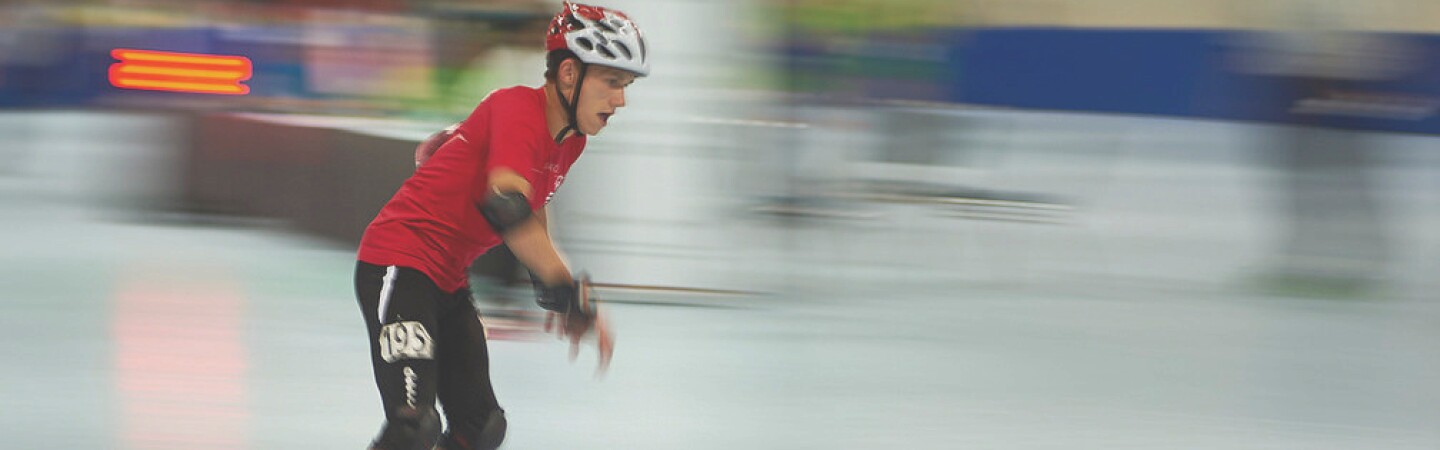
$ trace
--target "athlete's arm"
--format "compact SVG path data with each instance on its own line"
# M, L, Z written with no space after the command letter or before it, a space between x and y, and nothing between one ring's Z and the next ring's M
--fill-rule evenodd
M572 284L573 280L568 266L551 240L546 228L546 216L543 207L540 211L502 231L502 237L519 261L532 271L544 284L552 286ZM489 192L491 196L510 194L518 194L528 199L533 192L527 180L511 169L502 167L494 170L489 174Z
M456 123L429 136L416 147L415 154L415 164L417 169L435 153L437 149L454 136L460 124Z
M555 328L561 337L570 339L572 361L578 352L580 340L593 330L596 334L601 372L607 366L613 352L613 340L608 327L596 307L588 281L577 283L549 236L545 211L543 207L537 212L529 209L529 198L533 193L528 181L512 170L504 167L491 170L488 183L489 197L481 208L487 219L501 234L502 238L520 262L530 269L533 276L539 276L537 303L552 313L547 314L546 331L550 330L555 318L559 317L559 326Z

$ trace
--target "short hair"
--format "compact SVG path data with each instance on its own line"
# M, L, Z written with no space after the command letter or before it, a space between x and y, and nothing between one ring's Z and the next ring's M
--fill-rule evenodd
M558 72L561 65L565 60L573 58L576 59L577 63L581 62L576 54L572 50L562 48L551 51L547 53L546 62L546 69L544 75L545 79L550 82L557 82Z

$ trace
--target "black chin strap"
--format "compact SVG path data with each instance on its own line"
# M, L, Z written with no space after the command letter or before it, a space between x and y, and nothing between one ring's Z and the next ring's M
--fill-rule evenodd
M568 132L572 130L579 132L577 114L579 96L588 65L577 60L579 67L579 76L575 85L573 94L568 100L559 89L558 83L555 84L555 92L566 112L568 123L555 137L555 141L557 145L561 143Z

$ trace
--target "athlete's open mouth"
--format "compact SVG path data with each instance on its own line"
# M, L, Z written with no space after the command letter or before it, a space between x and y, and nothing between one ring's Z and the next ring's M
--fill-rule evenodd
M599 116L602 122L602 124L608 124L608 120L612 115L613 117L613 113L600 113Z

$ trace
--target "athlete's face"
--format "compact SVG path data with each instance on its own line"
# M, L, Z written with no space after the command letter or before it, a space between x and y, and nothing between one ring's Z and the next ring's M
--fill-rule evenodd
M581 95L577 111L577 121L580 132L593 136L597 134L608 124L608 120L616 113L618 109L625 106L625 90L636 78L634 74L626 71L598 65L592 65L587 69L586 78L581 88Z

